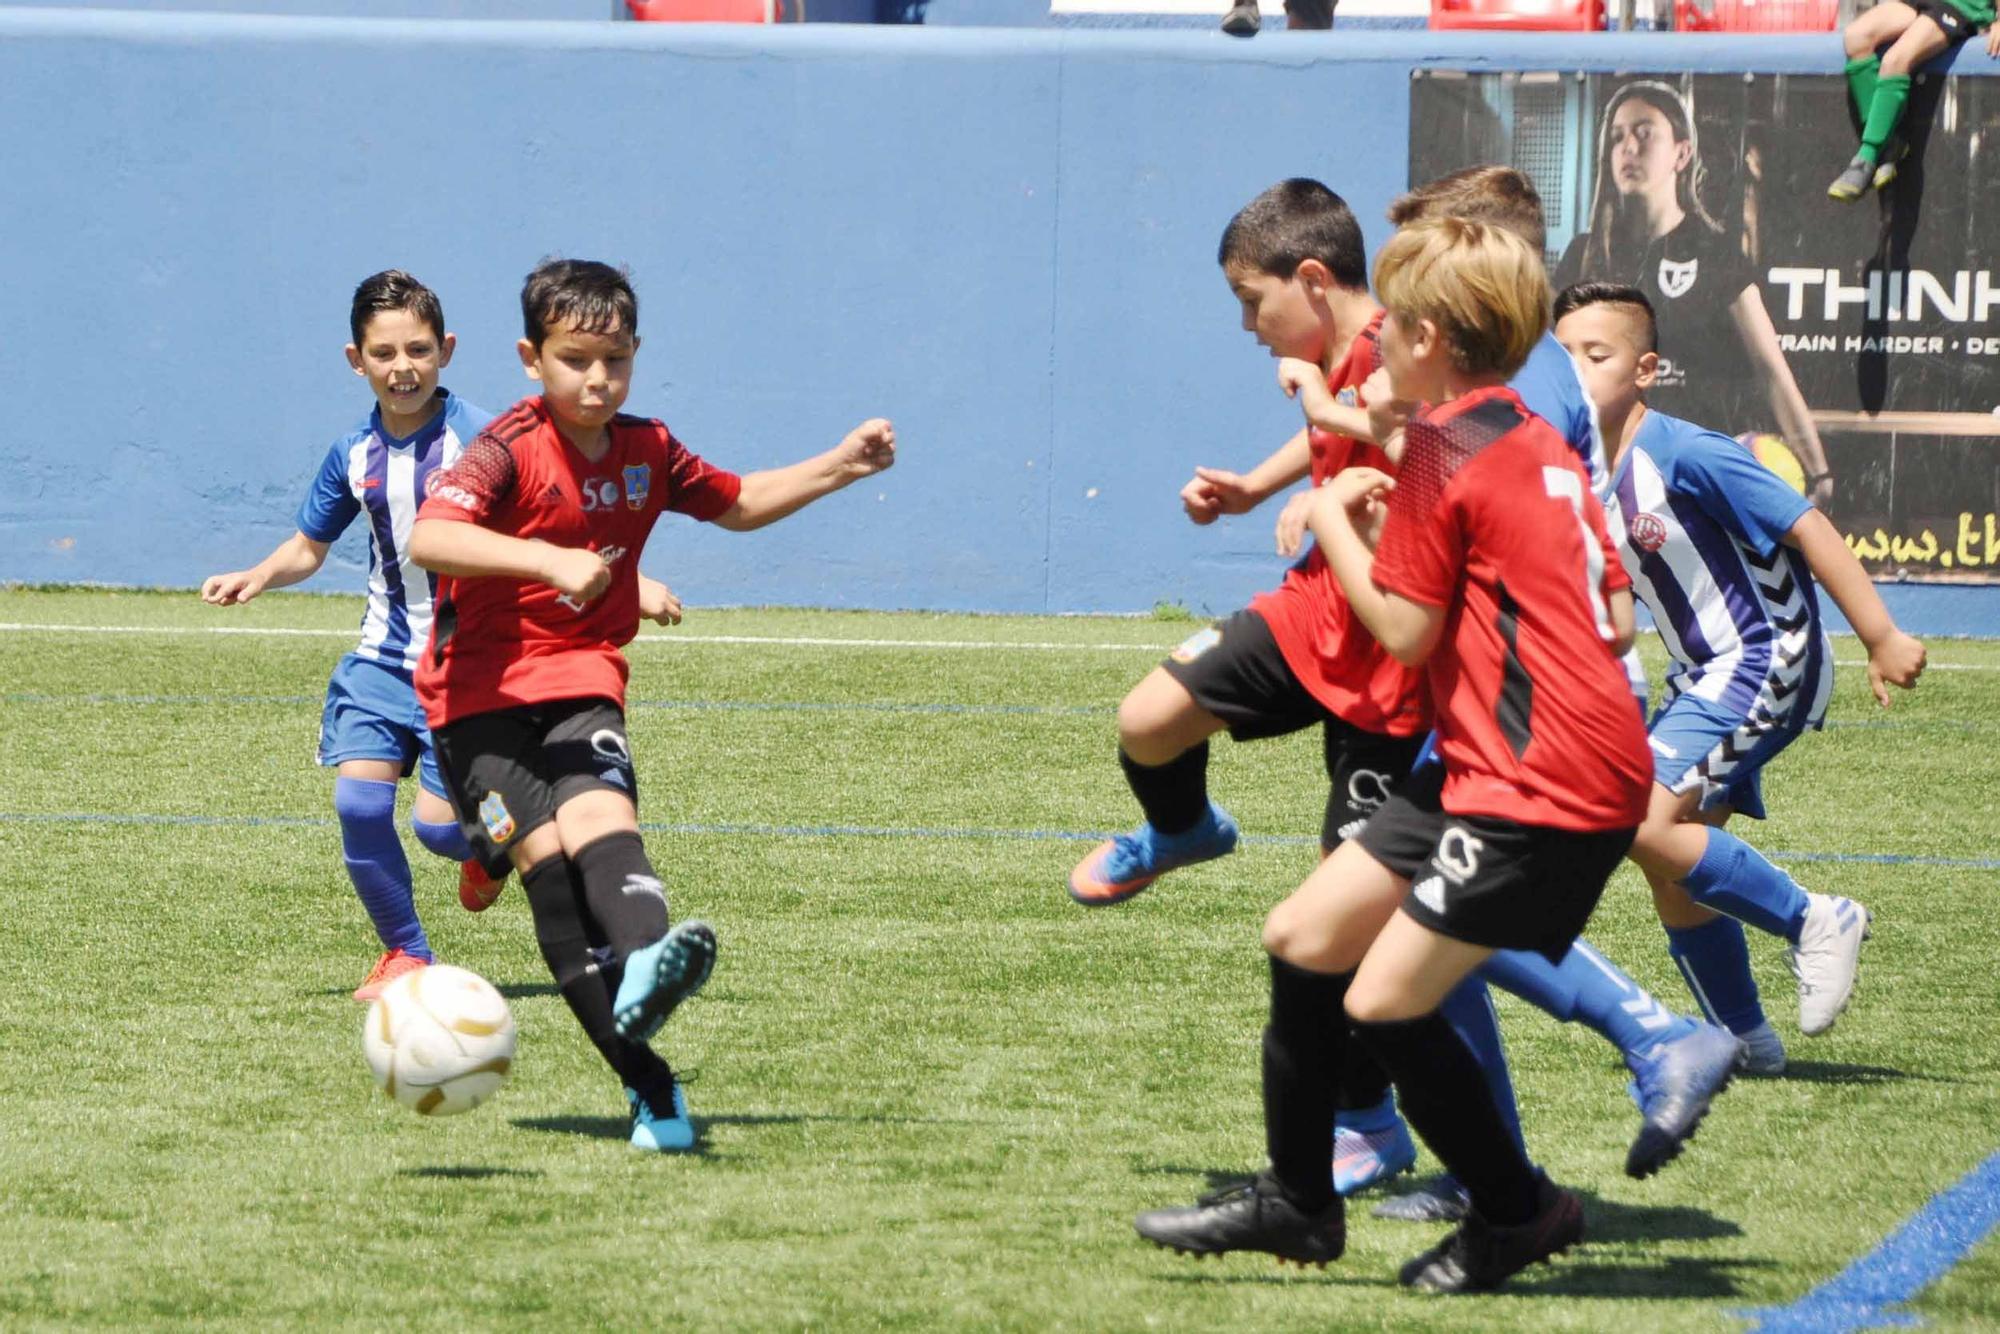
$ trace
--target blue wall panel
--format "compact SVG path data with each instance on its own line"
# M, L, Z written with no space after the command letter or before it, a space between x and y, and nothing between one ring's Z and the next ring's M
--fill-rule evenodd
M754 602L1022 611L1142 610L1161 600L1226 611L1278 577L1267 515L1192 529L1174 495L1196 462L1247 467L1296 428L1267 356L1246 335L1213 260L1220 227L1251 194L1287 174L1318 174L1351 198L1372 244L1405 173L1408 70L1418 61L1635 66L1661 58L1645 38L1529 41L1343 33L1239 44L1209 33L455 22L0 9L0 123L34 130L9 139L0 223L17 259L0 293L15 403L0 429L0 579L178 585L255 560L280 538L324 445L369 406L341 357L347 296L361 275L394 264L438 287L461 345L447 383L496 410L528 390L513 353L520 276L552 252L629 263L641 295L644 343L631 408L662 417L715 461L744 470L802 458L877 411L895 417L905 450L899 467L761 534L736 535L670 520L645 560L696 605ZM1720 67L1837 69L1837 46L1830 38L1729 44L1678 39L1677 59ZM357 588L365 553L352 539L317 586Z

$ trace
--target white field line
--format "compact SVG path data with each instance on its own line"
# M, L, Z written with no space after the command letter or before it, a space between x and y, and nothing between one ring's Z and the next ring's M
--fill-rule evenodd
M776 647L1005 651L1166 652L1179 640L1162 644L1040 641L944 640L795 636L645 634L632 641L632 646L750 645ZM187 636L206 635L264 637L356 638L356 629L278 627L129 625L125 626L12 622L0 622L0 633L30 633ZM1930 663L1927 671L2000 671L2000 663ZM1865 668L1866 660L1836 660L1837 667Z

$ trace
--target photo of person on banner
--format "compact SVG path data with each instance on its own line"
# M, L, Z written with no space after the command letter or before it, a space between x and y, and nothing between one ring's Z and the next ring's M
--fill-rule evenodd
M1625 283L1643 290L1658 313L1661 371L1654 394L1662 410L1708 420L1737 433L1774 427L1800 463L1809 497L1823 508L1832 497L1834 483L1816 425L1782 349L1740 229L1719 222L1702 195L1706 172L1688 99L1672 85L1656 78L1623 83L1608 99L1599 118L1593 192L1585 229L1572 238L1552 278L1557 290L1585 279ZM1748 383L1761 390L1761 402L1735 390Z

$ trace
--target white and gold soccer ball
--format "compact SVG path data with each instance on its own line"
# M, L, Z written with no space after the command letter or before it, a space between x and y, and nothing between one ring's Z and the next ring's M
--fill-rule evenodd
M376 1081L390 1097L424 1116L456 1115L478 1106L499 1089L510 1069L516 1041L515 1023L504 997L488 981L464 968L435 964L411 971L390 983L370 1006L364 1023L363 1050Z

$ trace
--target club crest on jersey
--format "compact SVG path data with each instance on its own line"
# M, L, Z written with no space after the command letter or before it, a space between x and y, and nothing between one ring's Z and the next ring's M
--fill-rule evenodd
M1339 390L1335 396L1335 400L1338 404L1351 407L1359 405L1358 393L1354 386L1349 385Z
M1694 286L1698 272L1698 259L1676 262L1664 258L1660 260L1658 271L1659 284L1663 295L1671 299L1683 296Z
M1220 627L1211 626L1193 635L1173 650L1170 656L1175 662L1190 663L1220 643L1222 636Z
M516 832L516 822L500 794L494 792L489 794L479 803L478 814L491 840L496 844L504 844Z
M650 464L626 465L622 470L626 504L629 509L638 510L644 507L650 490Z
M1632 518L1628 526L1632 544L1640 550L1650 554L1659 551L1667 541L1668 533L1664 520L1652 513L1640 513Z

